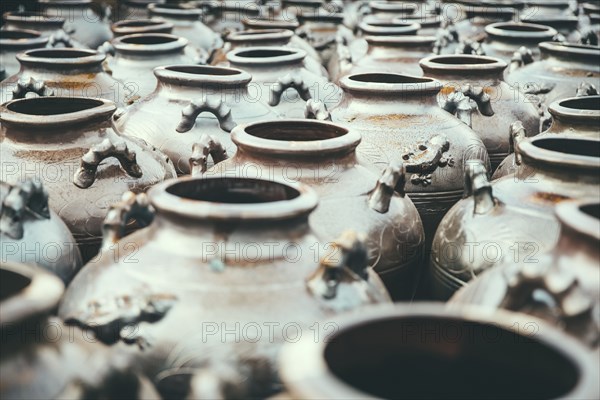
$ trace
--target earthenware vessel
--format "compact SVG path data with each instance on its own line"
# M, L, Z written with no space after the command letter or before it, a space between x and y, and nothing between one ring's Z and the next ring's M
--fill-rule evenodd
M149 14L148 7L149 4L163 4L168 2L165 0L117 0L118 5L116 15L112 17L114 21L137 20L144 20L149 18Z
M487 56L498 58L516 65L523 64L539 59L540 53L537 45L542 42L551 41L559 33L553 28L543 25L515 22L500 22L490 24L485 27L485 31L487 35L486 41L483 45L483 50ZM520 57L515 57L515 53L519 53ZM507 74L511 73L510 68ZM524 52L520 51L523 47Z
M41 48L45 48L48 42L48 37L43 37L40 32L30 30L16 29L8 30L0 30L0 63L5 69L6 74L12 75L18 72L20 68L19 63L16 58L16 54L30 49Z
M171 34L173 29L173 24L159 18L155 18L151 19L122 20L111 24L111 30L115 37L123 36L132 34L155 33Z
M49 37L57 33L62 30L65 23L65 17L53 16L49 16L41 12L23 11L10 11L3 14L4 23L1 29L12 30L17 29L34 30L40 32L42 36Z

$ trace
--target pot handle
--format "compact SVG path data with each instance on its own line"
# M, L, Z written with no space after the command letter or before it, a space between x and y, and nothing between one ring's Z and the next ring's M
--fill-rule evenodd
M38 81L31 77L27 78L23 77L17 82L17 86L13 89L12 94L12 100L25 98L28 93L34 93L41 97L54 96L54 91L46 86L45 81Z
M485 56L486 54L481 43L481 42L473 40L466 39L461 41L457 47L455 53L458 54L474 55Z
M440 55L443 49L447 47L449 43L458 42L459 36L453 23L447 20L444 25L437 30L436 35L436 39L433 45L432 50L433 54Z
M598 45L598 38L596 34L593 29L587 29L581 32L580 44L585 45L599 46Z
M586 82L581 82L576 91L576 97L581 97L598 95L599 94L597 89L593 84Z
M477 104L460 90L449 93L446 99L442 103L440 107L451 114L455 115L457 118L470 127L472 127L472 112L477 108Z
M220 142L212 136L204 134L201 137L199 142L195 143L192 148L192 154L189 160L191 175L196 176L204 174L208 168L207 160L209 155L211 156L215 164L225 160L228 158L226 151Z
M285 77L279 78L277 82L271 86L270 94L269 105L274 107L280 104L281 97L286 90L290 88L294 88L298 93L301 98L305 101L309 101L312 97L309 88L301 77L290 75L292 74L287 74Z
M113 56L117 53L116 52L115 47L108 41L106 41L96 49L99 53L105 54Z
M233 119L231 113L231 108L226 105L221 99L217 98L212 99L208 98L204 98L194 100L182 110L182 118L175 130L180 133L184 133L190 131L193 127L198 116L203 112L210 112L218 119L220 128L226 132L231 132L237 125Z
M401 162L392 162L386 167L373 190L369 196L368 203L372 209L382 214L387 213L395 191L397 191L403 198L405 194L404 188L405 184L405 176L406 170L404 164Z
M121 201L111 206L103 222L102 231L103 236L102 241L102 249L107 249L118 242L121 238L125 236L125 227L130 218L135 218L140 227L144 227L150 225L154 218L154 211L145 193L137 194L129 191L123 194Z
M143 175L141 169L137 162L135 152L129 150L126 143L122 140L113 142L108 137L100 143L92 147L82 156L79 168L74 175L73 182L76 186L83 189L88 188L93 184L96 178L96 172L98 167L103 160L110 157L114 157L118 159L123 169L131 176L135 178L139 178Z
M331 121L332 119L331 115L327 109L326 105L322 102L318 100L309 99L306 104L305 112L304 114L306 119L310 119L322 121Z
M596 346L600 338L600 332L593 316L594 301L582 287L576 276L569 271L555 267L547 267L540 263L523 263L515 273L507 277L507 285L506 292L499 306L512 311L520 311L530 301L535 291L542 291L551 297L555 304L558 315L566 331L592 346Z
M22 239L24 234L23 221L23 215L27 209L39 216L46 219L50 219L50 213L48 205L48 194L40 181L34 180L27 180L26 182L11 186L9 192L0 206L0 231L13 239L17 240Z
M62 44L66 48L73 48L77 47L73 39L69 35L66 31L61 29L55 33L50 36L46 46L48 48L55 48L58 44Z
M514 158L516 166L520 166L522 162L522 157L519 151L518 147L521 142L526 138L526 131L521 121L515 121L510 125L509 132L509 143L511 152L514 153Z
M479 215L487 213L493 209L496 203L493 193L492 187L487 176L487 171L483 163L479 160L468 160L465 164L465 187L464 198L474 196L474 213Z
M514 52L510 62L509 73L523 66L531 63L534 61L532 51L528 47L522 46L517 50L519 51Z

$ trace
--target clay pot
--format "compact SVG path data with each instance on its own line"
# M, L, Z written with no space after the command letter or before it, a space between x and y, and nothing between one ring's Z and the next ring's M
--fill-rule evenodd
M2 29L11 30L17 30L21 29L28 30L34 30L40 33L44 37L49 37L61 31L65 22L65 18L57 16L49 16L43 13L40 13L28 11L11 11L3 14L4 26L3 24Z
M552 103L549 107L549 112L552 117L552 125L537 137L541 137L557 135L574 136L593 139L600 140L600 133L598 130L598 124L600 124L600 96L587 96L583 97L571 98ZM519 168L520 158L513 153L505 158L493 175L493 179L497 179L507 175L511 175ZM514 148L526 135L523 126L518 123L511 127L511 144Z
M560 15L570 15L573 10L571 9L572 3L568 0L525 0L526 7L523 11L523 15L555 16Z
M251 47L232 51L227 54L227 58L232 67L240 69L252 75L252 80L259 94L259 99L268 103L276 113L285 118L304 118L305 102L310 99L320 100L329 108L333 107L339 103L341 94L338 86L328 81L325 70L320 75L308 69L307 55L304 51L287 47Z
M579 23L579 18L574 15L547 15L536 13L535 14L521 19L522 22L549 26L557 30L559 34L563 36L565 40L571 43L579 43L582 38L581 30L583 30Z
M396 24L408 24L417 23L422 27L418 30L419 36L435 36L438 31L442 25L443 17L438 15L432 15L420 13L416 15L404 15L400 17L396 17L392 19L392 22Z
M116 108L114 104L106 100L75 97L42 97L17 100L5 103L0 107L2 127L0 141L2 152L1 180L13 184L28 177L35 177L43 183L49 194L49 205L68 226L76 240L85 262L94 256L99 248L103 220L110 205L120 199L122 193L128 190L141 193L155 183L176 176L172 164L168 163L164 155L143 143L120 135L111 128L111 117Z
M593 359L586 348L556 328L532 317L504 311L492 311L470 308L463 310L448 309L438 304L414 304L392 307L370 307L367 313L335 319L333 323L338 329L324 342L317 342L308 337L284 346L280 363L281 375L290 398L314 399L333 398L339 399L452 398L486 399L499 397L568 399L573 398L596 398L599 392L596 376L599 370L597 359ZM400 360L412 366L399 375L397 370ZM472 382L465 382L464 376L474 378Z
M91 5L93 0L39 0L38 3L43 11L44 15L50 18L65 18L64 30L75 40L92 49L95 49L103 43L112 38L112 34L107 16L98 14Z
M106 55L93 50L75 49L59 49L39 49L29 50L15 56L21 65L20 71L2 82L0 96L2 102L24 97L28 92L34 92L42 97L49 95L71 97L103 98L113 101L120 106L125 106L134 94L127 86L113 78L103 67Z
M200 56L207 60L212 52L216 49L221 47L223 43L219 35L203 23L200 19L203 15L202 9L195 8L190 4L186 3L178 4L160 4L154 3L148 5L149 15L152 17L159 17L174 25L172 34L187 39L191 46L195 48Z
M528 135L533 136L539 132L540 120L538 108L504 81L503 74L507 66L505 62L495 58L471 55L445 55L426 58L419 63L425 75L440 81L445 85L438 98L440 106L450 112L454 113L471 127L479 135L487 149L490 159L493 172L510 152L510 127L513 122L520 120L525 128Z
M196 2L196 4L207 9L206 14L203 19L204 23L213 31L219 33L223 36L227 34L243 30L245 25L241 22L245 19L253 19L259 17L263 13L260 5L256 1L222 0L220 1L207 0Z
M147 20L149 17L148 5L153 4L163 4L167 2L167 0L117 0L118 5L117 10L117 15L113 16L113 21L138 20ZM131 32L131 34L136 33L141 33L139 32ZM162 32L166 34L171 32Z
M135 94L129 98L130 102L147 96L155 90L157 83L153 72L156 67L174 64L193 64L200 61L195 56L193 50L187 47L188 40L169 34L135 34L116 38L108 45L114 52L114 56L110 57L107 63L113 77L124 83Z
M539 43L552 40L559 33L553 28L542 25L512 22L498 22L486 26L485 31L487 35L486 41L483 45L483 49L486 55L492 57L499 58L506 62L519 63L523 64L530 59L535 60L539 59L540 53L537 47ZM513 60L515 52L519 53L520 57ZM522 47L524 48L521 54Z
M309 228L308 217L317 204L317 195L306 186L261 180L224 178L179 179L155 186L148 193L149 201L156 211L153 222L148 228L119 240L125 219L147 210L148 199L134 198L114 207L106 243L120 255L116 258L107 254L86 266L70 285L59 310L60 316L95 332L101 341L113 342L122 353L136 355L138 363L153 380L165 398L215 398L266 397L278 390L276 363L280 346L295 336L294 329L302 335L312 326L322 333L322 328L313 326L326 317L374 303L389 303L389 298L377 276L367 268L364 245L350 232L338 243L329 244L330 253L322 262L319 251L329 245L318 240ZM123 343L117 332L126 325L133 326L142 323L144 331L137 331L137 341L148 344L143 349ZM221 336L221 329L239 330L239 334ZM126 298L141 306L133 313ZM212 385L199 384L209 378ZM127 261L133 255L137 262ZM190 319L190 314L203 317Z
M125 20L116 22L111 25L111 29L115 37L124 36L134 34L159 33L171 34L173 28L173 24L158 18L153 19Z
M542 60L517 68L523 64L516 63L513 70L507 79L508 83L527 94L534 95L544 104L548 105L557 100L571 97L575 95L578 87L582 82L597 86L600 78L600 47L596 46L579 45L562 43L546 42L538 44ZM568 75L563 71L569 71Z
M454 28L461 39L469 41L483 41L486 37L485 27L490 24L514 21L517 15L520 15L520 11L508 6L496 7L478 4L479 5L469 5L463 7L463 11L466 18L455 23Z
M416 209L408 197L402 193L404 173L402 164L390 165L380 178L359 163L355 150L360 141L359 134L328 122L301 120L284 120L279 121L255 123L238 127L232 131L232 139L239 149L235 156L214 166L204 176L236 176L255 179L273 179L306 183L316 190L320 198L319 205L309 218L310 226L320 239L330 243L342 235L345 230L352 229L366 234L369 264L380 276L394 300L406 300L411 299L416 286L424 236L421 220ZM203 154L210 153L211 145L208 141ZM200 173L204 168L200 164L197 169ZM400 194L394 193L395 188Z
M46 47L48 41L48 37L43 37L40 32L29 30L24 30L0 30L0 64L5 68L5 72L9 75L16 74L20 68L19 63L16 58L16 54L29 49L42 48Z
M408 35L415 36L422 26L416 22L405 23L394 21L383 20L375 18L365 18L358 26L358 30L359 36L393 36Z
M179 174L190 174L189 162L195 144L199 142L202 134L209 134L221 142L229 154L235 153L235 147L230 138L230 132L238 124L278 118L276 114L262 100L257 93L255 83L250 84L252 77L247 73L236 69L219 67L184 65L175 65L156 68L154 73L158 82L154 92L134 105L115 121L116 128L124 134L142 139L165 153L174 163Z
M368 11L368 16L383 19L391 20L397 17L417 14L419 10L418 4L416 2L402 1L367 1Z
M318 53L323 62L323 65L327 65L336 48L336 39L338 31L344 20L343 14L324 10L315 13L311 12L300 13L296 15L301 27L297 31L300 37L305 39Z
M426 240L430 243L439 222L447 211L462 197L464 186L464 170L467 160L478 159L489 164L487 152L480 138L465 124L438 106L436 97L442 86L440 82L430 78L422 78L388 73L351 75L341 79L340 84L344 92L343 102L331 112L333 121L362 135L362 142L357 148L365 163L378 174L392 162L403 162L407 172L405 190L419 211L425 230Z
M466 179L467 185L466 198L453 207L446 215L440 224L434 239L431 260L431 281L435 300L445 300L470 280L504 261L531 262L538 254L554 247L558 236L559 225L553 214L554 205L568 199L579 199L597 195L600 184L600 142L596 140L558 136L554 137L535 137L521 141L516 147L522 163L513 175L503 177L489 184L483 166L474 166L467 171Z
M450 301L456 304L475 304L487 307L502 308L522 312L542 318L566 331L590 347L598 349L600 341L600 275L598 270L600 263L600 206L597 199L576 202L563 202L556 206L556 215L560 224L560 236L556 246L550 253L537 255L536 262L505 263L483 274L475 281L460 291ZM540 300L542 293L548 300Z
M133 399L140 398L157 399L157 394L146 379L140 378L131 370L124 368L125 360L112 352L88 333L74 326L68 326L52 315L64 291L64 286L58 278L36 267L3 261L0 265L0 322L2 351L0 357L0 394L3 399L70 398L74 399L97 398Z
M50 210L48 206L48 194L40 182L30 180L13 185L0 181L0 231L2 254L2 261L20 262L39 266L61 278L67 285L82 265L81 256L72 235L64 223L55 212Z

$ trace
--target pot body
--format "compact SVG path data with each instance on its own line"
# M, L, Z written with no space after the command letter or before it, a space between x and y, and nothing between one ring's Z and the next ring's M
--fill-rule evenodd
M79 98L47 98L22 99L4 104L1 136L2 154L2 180L12 184L27 178L35 178L43 183L49 194L49 205L68 226L76 240L85 262L90 259L100 250L102 223L111 204L119 201L123 193L129 190L138 193L144 191L156 183L175 176L174 168L166 159L164 155L138 140L122 136L112 129L110 117L116 108L108 101ZM51 115L18 115L14 118L22 117L33 121L38 125L22 125L9 121L10 109L23 110L28 113L38 107L47 107ZM83 111L70 112L80 117L76 124L65 120L64 125L44 125L44 121L62 120L69 110L76 110L80 106L85 107ZM127 159L133 158L127 172L116 157ZM93 166L96 159L100 163Z
M227 397L249 396L264 397L277 391L276 361L279 348L288 338L287 329L303 332L317 322L329 316L373 302L390 302L374 273L365 281L346 280L338 285L338 294L345 293L348 297L335 296L326 300L309 287L320 264L315 250L324 246L311 232L305 217L281 217L279 221L250 221L257 207L252 201L263 196L273 197L273 213L290 200L278 200L283 186L275 182L209 178L198 180L178 180L153 189L150 193L151 201L158 211L154 221L148 228L121 239L114 247L120 254L117 258L105 256L87 266L68 289L58 313L89 328L115 325L129 310L119 306L121 298L130 297L145 304L160 300L160 308L150 323L142 312L127 318L134 324L140 322L145 326L137 338L150 346L143 349L120 342L115 345L122 351L137 356L139 363L166 397L185 397L186 385L192 376L209 377L215 382L215 390L208 393L192 386L192 397L216 395ZM176 210L180 206L174 203L169 215L161 214L155 195L180 198L174 202L183 205L198 202L187 195L213 197L216 205L202 206L207 218L182 218ZM219 203L223 184L232 184L231 190L241 190L238 195L247 196L245 204ZM108 309L91 310L85 305L97 302L108 305ZM356 286L367 284L364 298L357 297ZM217 222L211 214L220 208L222 213ZM231 206L241 211L234 216L228 211ZM207 325L218 329L208 335ZM189 314L202 316L191 322ZM135 254L123 249L137 247ZM185 197L159 192L165 190ZM100 338L108 340L99 328ZM295 199L306 200L304 193ZM291 307L297 311L292 316L289 312ZM127 261L133 255L137 262Z
M0 30L0 64L4 67L6 75L9 76L15 74L19 71L20 67L19 63L16 58L16 54L31 49L45 47L48 42L48 37L42 37L40 32L28 30Z
M3 220L7 221L14 218L13 223L3 226L0 232L1 244L2 263L9 262L25 263L39 266L61 278L66 286L82 266L81 256L71 232L55 212L48 209L48 196L40 183L28 182L12 185L0 181L0 212Z

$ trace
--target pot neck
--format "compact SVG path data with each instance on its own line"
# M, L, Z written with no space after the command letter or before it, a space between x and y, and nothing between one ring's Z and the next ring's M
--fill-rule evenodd
M104 72L102 64L106 58L106 55L92 50L55 48L57 49L36 49L17 54L16 58L23 68L59 71L61 73L69 73L73 71L100 72Z
M554 133L574 133L579 130L590 131L597 131L600 124L600 96L585 96L566 99L557 101L551 104L548 109L552 117L552 124L548 131Z
M0 30L0 51L16 51L34 48L41 48L45 47L49 39L46 37L42 37L39 32L32 30L17 29L19 30Z
M553 58L563 61L571 62L575 61L598 65L600 62L600 47L598 46L581 45L573 44L568 44L553 42L543 42L538 45L543 59Z
M240 69L253 68L266 68L281 66L287 66L302 65L306 56L306 52L302 50L285 47L266 47L251 47L233 50L227 54L227 58L231 65Z
M112 43L115 49L117 55L125 56L148 57L152 57L157 54L183 53L185 48L188 44L188 40L174 35L164 34L149 33L147 34L134 34L120 37L113 39Z
M600 204L596 201L592 200L588 201L570 201L560 203L556 208L556 215L561 225L561 231L555 252L560 257L568 254L587 255L597 266L597 260L600 259Z
M251 75L244 71L232 68L194 65L171 65L173 66L159 67L154 70L154 74L158 81L157 90L169 96L179 98L183 95L187 98L194 98L217 93L230 92L236 92L247 90L248 85L252 79Z
M561 175L570 181L574 175L583 176L597 176L600 168L600 143L598 140L583 138L559 136L555 137L549 137L535 137L523 141L518 144L517 149L522 158L524 163L533 167L538 171L546 172L555 175Z
M424 58L419 63L426 76L446 81L450 79L458 80L462 81L466 80L471 81L475 77L479 79L489 79L497 81L502 81L504 72L508 64L500 59L490 57L471 55L442 55Z
M550 41L559 33L553 28L543 25L515 22L498 22L486 26L485 31L491 40L496 41L512 43L516 42L521 43L538 43L546 41Z
M389 73L365 73L351 75L344 77L340 80L340 85L344 92L354 98L370 100L368 99L374 99L386 101L399 101L420 104L437 105L437 96L443 85L438 81L434 79Z

